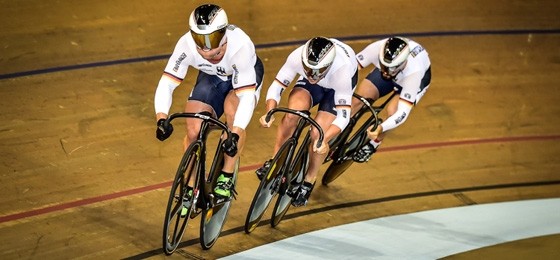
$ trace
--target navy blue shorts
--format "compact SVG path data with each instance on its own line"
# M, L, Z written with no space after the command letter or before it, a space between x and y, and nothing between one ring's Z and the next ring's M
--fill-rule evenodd
M224 105L225 99L228 94L233 88L231 76L225 82L216 75L210 75L203 72L199 72L196 83L188 99L189 100L194 100L202 102L211 106L216 114L216 118L220 118L224 112ZM257 90L262 84L263 76L264 72L264 68L261 60L257 56L257 60L254 67L256 72Z
M394 90L396 92L400 94L402 90L402 86L401 86L392 80L387 80L382 77L379 69L375 68L371 73L365 77L374 84L377 88L379 92L379 97L382 97L390 93ZM420 88L419 93L430 84L431 78L431 68L428 68L424 75L422 79Z
M295 83L294 88L299 87L307 90L311 94L312 102L312 108L319 104L318 110L328 112L336 116L337 114L334 98L335 91L332 89L322 87L316 84L311 84L304 76L303 79L299 80ZM356 86L358 81L358 73L357 70L352 79L352 86L353 90Z

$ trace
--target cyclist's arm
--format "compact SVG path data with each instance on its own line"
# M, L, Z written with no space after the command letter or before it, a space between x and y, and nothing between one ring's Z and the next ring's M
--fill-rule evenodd
M407 119L414 105L421 82L423 75L421 72L417 72L410 75L400 84L403 88L400 94L399 99L397 106L397 111L381 124L382 130L384 132L391 130L403 124Z
M176 77L168 73L164 72L160 80L157 88L155 94L154 101L154 105L157 119L163 118L167 118L172 102L172 96L173 92L177 86L181 83L182 79Z
M172 103L172 94L175 89L183 80L186 76L189 64L192 62L192 56L190 50L185 46L188 46L186 42L190 36L186 34L180 38L175 47L174 50L167 63L162 76L158 84L154 99L154 105L157 119L166 118Z
M236 61L234 64L234 74L232 75L233 81L232 83L235 93L239 100L238 106L234 116L233 127L236 128L245 129L251 120L257 100L255 96L256 86L256 73L254 67L256 59L256 55L248 45L239 49L232 58Z
M335 108L337 112L335 120L331 124L336 127L340 130L338 132L342 131L348 124L350 120L353 89L352 82L352 75L354 72L354 70L348 70L340 69L335 72L333 84L334 94L334 102Z
M251 85L240 88L236 89L235 92L239 100L239 103L234 118L233 126L238 128L245 129L249 123L253 113L256 105L255 90L256 85Z
M399 126L405 122L409 115L412 109L413 104L405 100L401 99L399 99L398 103L398 107L396 112L381 124L382 130L384 132L386 132L395 128Z
M281 95L283 92L287 87L287 86L282 84L276 78L268 89L266 97L266 105L267 111L269 111L274 108L278 105L281 99Z
M278 105L280 102L282 93L291 83L298 73L298 66L301 66L301 59L300 57L301 49L298 48L291 53L287 58L286 61L278 72L274 80L268 89L266 97L267 103L267 111L273 108L272 105ZM269 102L270 99L276 102ZM271 104L271 107L268 105Z
M356 54L356 58L358 62L359 67L361 68L365 68L372 64L377 67L379 67L379 60L378 58L379 52L384 42L384 40L381 40L374 42L365 47L362 51Z
M329 141L341 132L348 124L351 111L351 106L343 105L345 106L336 106L337 115L335 119L329 127L325 132L325 138L324 136L325 143Z

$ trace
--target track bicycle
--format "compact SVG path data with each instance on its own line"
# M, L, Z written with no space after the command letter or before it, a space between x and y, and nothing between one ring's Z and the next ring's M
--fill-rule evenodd
M281 112L293 114L300 117L293 133L282 145L271 161L271 166L262 178L260 183L252 200L245 222L244 229L247 234L251 232L257 227L273 198L278 195L273 211L271 219L271 226L274 227L278 225L290 207L295 192L303 182L306 173L308 168L309 161L310 129L306 135L298 146L299 139L307 125L311 125L317 129L319 133L318 146L322 143L324 136L323 130L315 120L310 117L310 112L306 110L301 111L278 107L271 110L267 113L266 120L268 122L274 113Z
M346 128L338 135L329 142L330 152L323 163L330 163L322 178L322 184L327 185L332 182L345 172L353 163L353 155L369 141L366 130L371 126L375 129L382 121L378 116L379 114L396 94L397 93L393 91L391 95L379 106L373 106L374 100L370 98L365 98L355 93L352 95L364 104L360 108L350 119L350 121ZM369 116L359 128L353 133L354 129L365 114L369 114Z
M163 249L166 255L170 255L177 249L185 232L189 220L201 215L199 241L204 250L210 249L216 242L224 225L236 190L232 189L232 198L224 200L214 196L213 191L216 185L216 181L224 164L224 152L222 147L223 139L219 138L214 157L207 173L207 140L210 133L215 130L221 130L221 136L231 141L232 133L226 125L206 112L200 113L174 113L164 123L167 128L174 118L196 118L201 119L201 129L196 141L192 142L184 153L173 181L167 205L163 227ZM235 166L233 181L234 187L237 179L239 164L239 159ZM187 186L192 186L192 194L187 195ZM185 216L183 210L187 210Z

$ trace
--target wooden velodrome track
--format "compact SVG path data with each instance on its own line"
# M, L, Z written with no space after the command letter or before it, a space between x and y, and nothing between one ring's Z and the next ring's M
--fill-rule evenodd
M316 187L308 206L291 210L277 230L263 225L247 236L241 229L257 183L253 170L271 155L275 130L260 130L255 119L248 128L248 142L242 156L242 171L238 187L239 194L220 239L210 251L203 251L197 243L198 229L189 230L180 249L172 258L216 258L303 233L345 223L424 210L494 202L560 197L560 48L560 3L554 0L542 1L495 0L455 1L431 0L419 2L403 1L222 1L231 22L244 29L256 44L266 70L264 89L268 87L288 53L308 38L319 35L341 38L358 51L372 41L388 34L405 34L419 41L430 53L433 74L431 88L405 124L390 134L379 153L367 164L355 165L333 185ZM110 1L92 0L74 1L2 0L0 4L0 109L2 117L0 128L0 259L137 258L151 257L162 258L161 243L162 222L171 179L181 155L182 128L176 126L175 135L165 142L159 142L154 135L153 93L167 59L179 37L186 32L188 15L201 1ZM196 73L191 69L186 81L175 92L172 111L181 111ZM253 119L264 113L264 92Z

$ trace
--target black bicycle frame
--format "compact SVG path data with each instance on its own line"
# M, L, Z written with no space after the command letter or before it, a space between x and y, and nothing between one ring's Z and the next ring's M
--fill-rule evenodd
M362 134L373 124L374 130L378 123L378 114L397 93L393 91L390 97L385 100L380 106L373 106L374 99L369 98L365 98L355 93L352 95L363 103L363 104L357 112L350 119L350 121L346 128L330 143L330 147L336 147L336 150L331 153L324 161L327 162L334 158L337 162L348 159L343 156L347 153L347 149L353 144L362 144L367 139L367 135ZM355 133L350 139L350 136L355 126L361 118L366 112L370 112L371 114ZM359 138L359 140L355 139Z
M194 118L201 119L201 128L197 140L189 145L199 145L201 153L199 158L200 162L198 166L197 172L204 174L199 178L199 187L203 188L202 193L206 196L199 196L204 206L204 209L208 209L214 207L214 199L213 192L207 192L213 188L208 186L213 182L213 178L217 177L213 174L222 167L217 161L223 159L223 153L222 149L218 149L214 158L214 162L207 177L206 174L206 142L209 135L212 130L221 130L227 134L227 139L231 142L232 133L228 126L222 122L208 114L204 112L200 113L177 113L173 114L163 123L166 128L174 118ZM221 139L218 145L219 148L223 141Z

